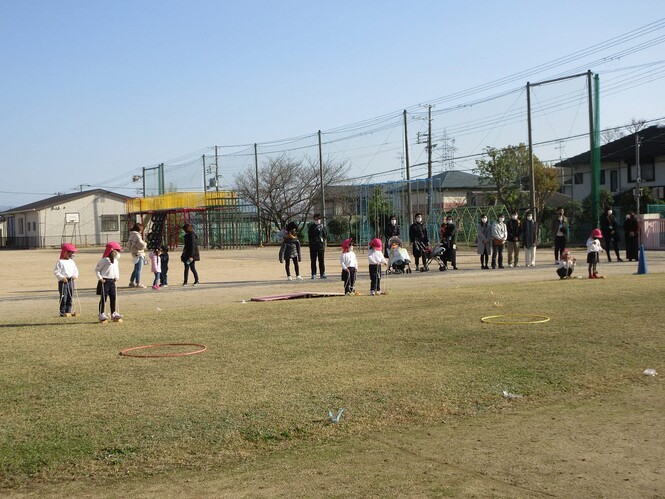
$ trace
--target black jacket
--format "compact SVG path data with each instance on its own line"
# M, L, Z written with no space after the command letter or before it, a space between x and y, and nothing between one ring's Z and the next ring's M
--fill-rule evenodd
M301 245L299 240L296 236L288 235L283 241L280 249L279 256L279 261L282 262L287 259L297 258L301 262Z
M310 248L323 249L325 248L328 237L327 229L323 224L319 225L313 223L308 226L308 234L309 246Z
M445 245L449 247L454 244L456 244L456 226L453 224L446 224L441 230L441 242Z
M522 233L522 226L519 220L514 220L511 218L506 222L507 230L507 241L514 242L519 241Z
M184 239L184 245L183 252L181 256L181 261L184 262L191 258L195 261L199 261L200 259L199 249L197 243L197 237L195 233L191 232L186 232Z
M619 239L619 228L614 214L609 215L605 212L600 219L600 227L604 237L606 239L614 238L617 242Z
M421 242L425 244L429 244L427 229L423 223L414 222L409 229L409 238L412 243Z
M384 233L386 240L389 240L391 237L400 236L400 229L398 224L397 223L394 227L390 222L386 225L384 232Z
M162 274L166 274L168 270L169 257L169 253L162 253L160 254L161 266L161 272Z
M524 220L522 228L522 236L523 246L526 248L530 248L536 246L536 228L534 220Z

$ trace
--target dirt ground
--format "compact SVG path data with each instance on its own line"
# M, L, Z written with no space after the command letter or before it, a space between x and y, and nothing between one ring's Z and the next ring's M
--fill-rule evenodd
M371 434L358 439L316 445L309 443L284 452L267 453L219 473L182 473L147 480L122 482L95 488L76 482L30 492L29 496L145 497L294 496L441 496L484 497L665 497L665 387L660 376L652 377L638 375L628 391L595 399L535 407L516 399L502 413L452 420L429 426ZM328 249L329 280L309 281L309 262L303 262L303 282L286 282L283 267L277 262L277 247L255 249L203 252L199 268L202 286L182 288L179 256L174 252L169 277L171 287L158 291L126 288L132 263L126 254L121 261L120 310L128 316L146 307L183 307L196 303L238 303L256 296L294 291L341 291L337 248ZM32 321L34 317L53 317L57 311L57 287L52 271L59 252L54 250L0 251L0 322ZM481 271L474 252L461 252L458 265L461 270L386 277L383 286L389 292L435 285L442 288L490 283L557 279L550 249L542 249L537 267ZM99 248L83 249L75 260L81 273L78 284L83 315L96 314L94 265L102 254ZM636 273L637 263L600 263L599 271L609 277ZM665 253L649 252L647 258L649 273L665 274ZM367 293L370 279L362 265L357 288ZM574 251L581 263L577 273L585 277L584 250ZM148 286L153 276L145 268L142 281Z

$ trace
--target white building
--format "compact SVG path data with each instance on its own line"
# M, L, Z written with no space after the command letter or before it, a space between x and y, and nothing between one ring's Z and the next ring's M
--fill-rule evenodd
M126 204L129 197L101 189L96 189L76 193L60 195L8 210L0 213L6 232L0 240L0 245L18 248L58 247L65 242L70 242L80 246L93 245L103 245L112 240L121 241L128 232L128 222Z
M655 125L613 141L601 146L600 151L601 162L600 167L600 188L607 190L614 195L633 189L636 184L637 176L636 153L636 134L640 140L639 155L641 186L650 188L656 197L665 200L665 126ZM563 193L570 195L575 201L580 201L589 196L591 191L591 167L590 154L588 151L563 161L556 166L563 168L564 183Z

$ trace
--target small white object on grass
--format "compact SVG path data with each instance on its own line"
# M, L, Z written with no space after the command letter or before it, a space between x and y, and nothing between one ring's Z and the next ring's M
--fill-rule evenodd
M246 303L246 300L242 300L241 303L244 304Z
M342 407L338 412L336 416L333 415L332 411L329 410L328 412L328 416L331 423L338 423L342 414L344 411L344 409Z
M652 376L656 376L657 374L656 370L651 368L647 369L645 369L642 374L645 375Z
M502 394L504 398L512 399L516 399L524 397L522 395L516 394L511 393L504 390L503 392L502 390Z

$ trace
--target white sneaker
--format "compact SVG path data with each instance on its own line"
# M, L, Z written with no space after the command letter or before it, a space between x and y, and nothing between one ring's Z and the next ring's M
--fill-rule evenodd
M108 319L107 315L105 313L101 313L100 315L99 313L99 321L107 321Z
M124 318L123 317L123 315L118 312L114 312L111 317L112 320L116 320Z
M296 279L300 281L304 280L303 279L299 274L297 277L296 275Z
M292 277L291 276L287 276L287 281L292 281Z
M508 264L508 267L511 268L513 267L513 264Z
M146 286L142 284L137 284L136 287L139 288L146 288Z

